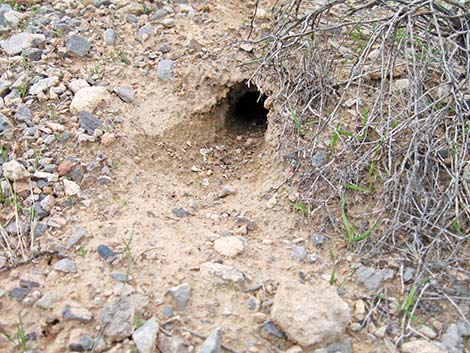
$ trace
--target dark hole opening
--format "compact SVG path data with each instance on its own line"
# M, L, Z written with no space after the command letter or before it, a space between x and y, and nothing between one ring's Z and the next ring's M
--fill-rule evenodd
M241 84L233 89L228 98L229 105L226 120L226 128L229 133L240 134L244 134L252 132L265 133L268 124L267 117L269 111L263 106L267 96L262 94L254 88L248 88L245 84Z

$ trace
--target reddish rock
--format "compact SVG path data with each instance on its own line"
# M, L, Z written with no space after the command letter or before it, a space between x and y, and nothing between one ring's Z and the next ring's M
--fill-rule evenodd
M73 165L74 164L70 161L68 160L64 160L58 165L57 170L60 176L64 176L65 175L72 169Z

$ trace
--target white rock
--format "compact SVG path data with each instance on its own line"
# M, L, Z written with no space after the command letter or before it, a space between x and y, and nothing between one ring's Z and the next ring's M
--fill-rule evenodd
M21 53L25 49L44 43L46 39L43 34L34 34L26 32L23 32L12 36L7 40L1 42L2 49L6 51L10 55L15 55Z
M245 281L244 276L240 271L233 267L217 263L208 262L200 265L200 270L201 274L214 279L216 284L220 284L233 283L243 285Z
M442 344L437 342L429 342L423 339L407 342L402 345L401 350L404 353L449 353Z
M55 198L51 195L47 195L40 203L40 205L45 211L50 212L54 206L55 204Z
M404 91L409 89L411 85L410 80L408 79L397 79L393 84L393 90L398 91Z
M23 165L18 162L14 160L13 160L3 164L3 173L6 178L12 181L17 181L25 179L29 176L29 174Z
M85 87L80 89L75 95L71 103L70 108L71 112L77 114L83 111L88 111L86 112L92 113L100 103L109 99L109 95L108 90L104 87L96 86L91 87Z
M72 79L70 83L69 82L69 87L75 95L79 90L83 88L90 87L90 86L86 80L82 79Z
M133 340L139 353L151 353L156 351L156 345L157 335L159 328L159 326L155 318L151 318L153 319L148 320L145 324L135 331L132 335Z
M341 337L350 320L350 315L348 306L338 295L335 288L322 281L318 281L312 285L304 284L294 281L282 281L278 289L274 298L271 314L273 319L292 341L306 347L315 344L326 344L334 341Z
M242 241L238 237L232 236L224 237L215 240L214 244L214 248L217 252L223 256L229 257L233 257L241 253L244 249L244 245Z
M72 181L65 179L63 181L65 195L70 196L78 195L80 192L80 186L76 183Z

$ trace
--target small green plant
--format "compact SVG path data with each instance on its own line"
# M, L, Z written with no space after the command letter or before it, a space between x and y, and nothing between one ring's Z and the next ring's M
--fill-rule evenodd
M426 284L430 281L429 279L425 279L420 282L416 285L412 287L405 300L401 307L401 311L408 317L414 321L418 321L417 320L416 316L413 315L413 308L415 305L418 298L417 291L419 287Z
M120 61L127 65L129 65L131 63L125 52L121 50L120 49L117 53L118 57L119 57Z
M27 339L22 320L20 315L18 321L18 323L16 325L16 336L18 343L18 347L21 352L25 352L26 350L26 345Z
M357 235L357 231L355 227L349 220L347 213L347 206L346 195L341 200L341 218L344 226L346 239L348 243L352 244L366 239L370 236L377 226L380 220L378 220L373 224L371 228L361 234Z
M139 329L141 327L145 324L146 321L138 316L137 314L135 317L134 315L134 326L135 330Z
M332 287L335 284L336 280L336 267L337 265L335 256L332 250L330 248L330 257L333 262L333 268L330 276L329 283Z
M87 255L88 249L87 251L83 245L80 245L78 251L78 256L85 257L86 253Z
M342 186L348 189L362 192L366 193L370 193L373 192L369 189L358 186L353 184L347 183L343 183Z
M125 254L127 261L126 277L124 282L127 283L129 282L129 279L132 266L133 259L130 244L131 246L132 239L132 235L127 242L124 239L125 253Z
M292 119L296 128L298 133L301 135L303 134L303 128L299 118L297 114L294 109L291 108L290 110Z
M309 212L309 206L305 204L305 203L301 201L296 201L298 202L291 202L291 207L296 210L299 211L304 214L308 214Z

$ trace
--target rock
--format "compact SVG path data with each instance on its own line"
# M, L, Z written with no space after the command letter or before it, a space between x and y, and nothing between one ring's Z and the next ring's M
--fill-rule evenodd
M71 259L65 258L63 259L58 261L54 266L54 270L65 273L77 273L77 269L75 264Z
M9 296L15 299L16 301L21 302L27 296L30 291L30 289L29 288L19 287L18 288L14 288L8 292Z
M113 29L106 29L103 36L105 45L106 45L110 46L115 44L116 39L116 35Z
M199 347L198 353L220 353L221 351L221 345L222 329L220 328L215 328L203 343L200 348Z
M311 158L311 163L313 167L317 168L323 166L326 161L328 155L327 154L325 151L321 150L314 154Z
M14 116L15 120L19 122L31 122L33 118L32 112L31 112L30 108L25 105L22 105L17 108L17 109Z
M224 198L230 195L235 195L237 191L236 189L230 186L224 186L218 196L220 198Z
M115 255L114 251L107 246L102 244L97 247L97 251L99 255L102 259L106 260L110 258L113 258Z
M64 179L63 182L65 195L70 196L78 195L80 192L80 186L74 182L66 179Z
M127 103L131 103L133 102L135 97L135 93L133 89L130 87L121 87L121 86L115 88L114 91L123 101Z
M40 80L29 88L29 94L33 95L37 95L41 93L49 88L54 86L59 82L59 78L56 76L51 76L53 77L48 77Z
M235 225L238 227L246 226L246 229L249 231L253 231L256 225L255 221L247 217L241 216L237 216L235 220Z
M10 92L10 88L13 82L5 80L0 80L0 97L4 97Z
M67 175L72 168L74 163L69 160L65 159L66 160L61 161L57 167L57 171L59 175L59 176L63 176Z
M250 296L247 303L248 304L248 308L253 311L257 311L258 310L260 306L260 302L256 297Z
M89 83L86 80L82 79L72 79L70 83L69 82L69 87L75 95L75 93L77 93L80 89L90 87Z
M352 350L352 346L351 342L348 338L344 338L346 339L334 343L330 345L329 345L325 348L327 353L350 353Z
M437 337L437 333L430 327L426 325L422 324L423 325L419 325L416 330L420 333L426 337L430 339L433 339Z
M67 241L66 248L69 249L73 247L74 245L78 244L85 235L85 230L81 227L77 227L73 232L71 236L69 237Z
M158 348L161 353L189 353L189 344L181 337L175 335L168 337L162 334L158 336Z
M167 44L164 44L159 47L159 51L164 54L165 54L171 51L171 46Z
M126 282L130 280L131 278L132 277L124 273L116 273L114 272L110 274L111 277L119 282Z
M51 195L47 195L40 201L39 205L40 203L41 208L47 212L50 212L54 206L56 201L54 197Z
M21 32L23 33L16 34L12 36L8 39L2 42L1 43L1 48L5 51L10 55L15 55L20 53L25 49L43 44L46 40L46 37L42 34L36 34L25 32Z
M418 340L404 343L401 347L401 352L406 353L448 353L444 346L437 342L430 342L423 339Z
M93 318L93 314L85 308L66 305L62 313L64 320L74 321L78 321L86 323L91 321Z
M168 13L168 12L165 8L161 8L161 9L156 10L156 12L150 16L150 20L159 20L165 17Z
M7 117L1 113L0 114L0 135L4 134L4 133L12 128L11 124Z
M23 57L24 57L32 61L39 61L42 59L43 51L43 50L36 48L26 48L22 53Z
M311 241L314 246L318 246L322 245L324 240L324 236L321 234L315 233L317 234L313 234L310 239L311 239Z
M11 160L11 161L4 163L2 167L3 169L3 175L8 179L15 182L18 181L25 179L29 177L29 174L24 166L15 160Z
M391 279L394 275L394 271L390 269L378 269L370 268L359 265L356 272L357 279L361 282L366 286L368 290L372 291L376 291L380 286L383 281Z
M413 268L409 267L405 267L404 271L403 272L403 281L406 283L410 282L413 278L415 271Z
M82 36L78 35L70 35L67 39L65 43L68 52L72 53L80 57L87 55L92 45L91 44L89 40Z
M78 342L73 342L75 341L71 339L72 342L69 343L69 347L70 351L76 352L80 352L91 351L93 348L94 343L93 339L89 336L85 335L80 338ZM97 351L96 348L95 351Z
M294 346L290 348L284 353L302 353L303 351L303 349L299 346Z
M139 353L150 353L155 352L156 343L159 326L155 318L153 318L145 322L145 324L135 331L132 335L133 340Z
M20 280L20 286L24 288L29 288L29 289L33 288L37 288L40 287L40 284L37 282L29 280L21 279Z
M335 288L323 282L318 281L312 285L303 284L293 281L282 281L278 289L274 298L271 313L273 319L292 341L297 343L305 347L315 344L328 343L338 339L349 324L350 319L350 315L348 306L338 295Z
M84 129L87 134L92 135L93 135L95 130L99 128L99 129L103 129L104 125L101 120L86 111L82 111L79 116L79 120L80 128Z
M167 59L162 59L159 63L157 67L157 76L160 80L165 81L166 81L170 80L173 76L173 70L175 66L175 62L171 60Z
M47 310L51 308L57 301L59 299L57 295L55 293L51 292L47 292L34 304L42 309Z
M71 112L77 114L83 111L86 111L92 113L97 108L100 103L109 99L109 93L105 87L95 86L90 87L85 87L77 91L71 103L70 108Z
M146 41L154 32L155 30L153 26L148 24L146 24L139 29L138 35L138 39L142 42Z
M201 274L207 277L211 277L215 280L214 282L221 285L231 283L244 286L245 282L244 274L233 267L221 264L210 262L206 262L208 263L203 263L200 267Z
M136 313L136 309L133 301L131 297L122 297L115 300L106 306L101 316L101 327L105 327L104 331L105 335L113 341L120 341L132 335L134 327L134 318Z
M161 21L162 25L167 28L171 28L175 26L175 20L172 18L166 18Z
M294 247L290 255L293 260L299 262L303 261L307 256L307 252L304 246L294 246Z
M463 321L457 324L451 324L443 336L441 341L443 346L447 349L449 353L461 353L463 350L464 341L464 337L470 336L470 326Z
M285 334L273 321L269 320L268 320L263 323L263 330L267 332L269 334L273 336L281 339L285 339L287 338Z
M173 208L172 211L173 215L179 218L183 218L188 216L190 215L189 211L184 208Z
M177 305L177 310L180 311L184 311L190 299L191 293L191 287L186 282L175 287L169 289L166 294L167 295L171 296L175 301Z
M229 257L233 257L243 252L244 248L244 244L238 237L232 236L224 237L214 240L214 248L217 252L223 256Z

